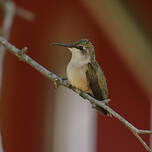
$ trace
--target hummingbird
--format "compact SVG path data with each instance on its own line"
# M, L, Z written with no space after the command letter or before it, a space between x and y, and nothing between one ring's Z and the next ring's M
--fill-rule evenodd
M108 98L108 90L107 86L106 79L102 70L95 58L95 52L94 47L91 42L87 39L81 39L77 41L70 44L52 43L52 45L57 46L65 47L69 49L72 54L71 59L66 69L67 78L71 84L73 86L77 88L90 95L96 99L100 101L104 100ZM96 108L97 110L105 115L109 115L110 117L110 113L106 110L101 107L97 106L95 106L95 110Z

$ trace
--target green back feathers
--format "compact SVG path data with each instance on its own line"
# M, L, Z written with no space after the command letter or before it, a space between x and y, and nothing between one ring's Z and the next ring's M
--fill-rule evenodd
M91 77L92 80L90 81L96 81L96 84L93 84L97 86L98 85L100 86L96 88L93 87L95 86L91 86L96 90L93 91L97 93L98 91L98 95L97 94L95 95L99 96L99 98L105 99L108 98L108 90L107 86L106 79L102 70L99 65L96 61L92 61L88 66L88 77ZM100 92L100 95L99 94Z

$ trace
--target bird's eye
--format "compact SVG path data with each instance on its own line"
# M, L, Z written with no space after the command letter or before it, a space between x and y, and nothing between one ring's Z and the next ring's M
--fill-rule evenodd
M79 46L79 49L82 50L83 50L83 46Z

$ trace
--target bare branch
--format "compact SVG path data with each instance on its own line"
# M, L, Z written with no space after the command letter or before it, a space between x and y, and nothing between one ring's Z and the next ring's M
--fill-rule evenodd
M152 150L150 148L145 142L139 135L138 133L133 133L135 136L145 148L148 152L152 152Z
M17 6L16 9L16 15L18 15L20 17L29 21L33 21L33 20L35 17L35 15L29 11Z
M2 25L1 31L1 35L7 39L9 38L10 32L12 25L14 17L15 11L15 6L13 2L11 1L0 1L0 6L2 7L4 14ZM1 86L2 82L1 83L2 77L2 69L3 61L5 53L5 49L4 47L0 47L0 52L1 50L0 57L0 88L1 90ZM3 152L3 147L2 142L1 131L0 133L0 151Z
M150 130L138 130L138 134L152 134L152 131Z
M61 78L55 74L51 72L45 68L28 56L29 55L24 54L24 49L21 49L21 50L17 48L2 37L0 37L0 44L7 48L9 52L13 54L19 58L20 60L25 62L30 65L39 72L50 80L54 82L56 86L57 86L61 85L73 90L75 92L85 99L87 99L91 104L95 104L107 110L112 115L126 126L135 136L138 139L148 152L152 152L152 151L144 141L139 135L140 134L152 134L152 131L148 130L141 130L137 128L130 123L121 116L116 112L108 106L104 104L109 101L109 99L101 101L99 101L95 99L87 94L76 88L72 86L71 85L68 81L65 81Z
M2 8L3 12L4 15L1 29L0 33L4 38L8 40L9 38L12 25L15 14L16 14L27 20L31 20L30 21L34 18L33 14L19 7L16 7L14 2L10 0L0 0L0 7ZM2 77L2 69L3 61L5 53L5 49L2 45L0 48L0 88L1 90L1 86L2 82L1 83ZM0 134L0 152L3 152L2 142L1 131ZM24 48L23 52L23 54L25 50Z
M15 6L13 2L11 1L5 1L2 3L3 2L0 3L3 9L4 13L4 18L2 26L2 36L6 38L7 40L8 38L10 33L11 25L12 27L12 22L14 17L15 11Z
M15 12L15 6L13 2L11 1L0 1L0 5L2 8L4 12L4 14L2 26L1 31L1 35L7 39L9 38L10 32L10 31L12 24ZM4 53L4 47L0 47L1 54L0 55L0 67L1 65L0 70L1 72L2 67L3 59L5 51Z
M6 12L10 13L10 15L14 15L15 14L20 17L24 19L29 21L33 21L33 20L35 17L35 15L31 12L25 9L15 5L15 3L11 0L0 0L0 6L2 6L2 8L6 10ZM7 17L8 19L9 21L9 17ZM10 24L9 24L10 26L12 25ZM11 20L10 21L11 23Z

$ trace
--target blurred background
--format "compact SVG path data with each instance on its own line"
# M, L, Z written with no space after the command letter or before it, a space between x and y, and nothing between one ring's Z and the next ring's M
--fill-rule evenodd
M42 65L58 75L64 77L66 76L66 66L70 59L71 55L67 49L48 46L52 42L70 43L83 38L87 38L94 44L96 53L96 58L103 70L107 79L109 94L111 100L110 105L113 109L138 128L143 129L150 129L152 125L152 107L151 103L152 99L152 25L152 0L107 0L93 0L95 1L81 0L74 1L68 0L51 0L37 1L33 0L29 1L25 0L14 0L16 5L32 12L35 16L34 20L30 22L15 15L11 29L10 42L18 48L22 48L25 46L29 47L27 54ZM6 52L3 63L3 69L1 73L2 85L1 84L0 109L1 129L3 148L3 152L76 152L80 151L87 152L106 152L115 151L119 152L138 151L146 151L143 147L126 127L117 120L113 118L106 117L93 110L86 100L84 100L72 91L63 87L55 89L54 84L28 65L20 61L10 53ZM144 135L143 138L148 144L152 144L148 135ZM0 23L2 23L3 13L2 8L0 11Z

